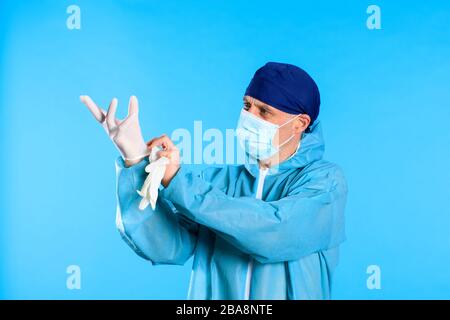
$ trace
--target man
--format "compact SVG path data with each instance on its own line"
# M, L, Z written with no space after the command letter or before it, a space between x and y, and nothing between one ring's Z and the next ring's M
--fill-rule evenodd
M156 138L144 144L137 119L138 110L136 97L131 97L128 117L123 121L115 119L117 101L113 100L107 113L98 107L86 96L81 97L111 137L123 155L116 160L117 176L117 225L124 239L137 254L155 264L183 264L194 254L188 299L330 299L332 276L338 261L338 246L345 239L344 216L347 188L344 176L339 167L323 159L324 147L320 122L316 120L319 113L320 97L316 83L305 71L293 65L269 62L256 72L244 94L244 105L238 125L237 136L246 153L245 165L228 165L221 168L210 167L199 174L191 173L186 166L180 165L178 149L166 135ZM148 208L141 212L138 208L140 198L136 191L141 187L146 177L147 157L141 157L154 147L162 147L158 155L171 160L165 172L155 210Z

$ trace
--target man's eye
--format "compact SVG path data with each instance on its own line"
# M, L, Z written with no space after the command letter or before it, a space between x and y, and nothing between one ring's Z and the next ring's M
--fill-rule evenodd
M244 107L243 105L244 110L248 111L250 109L250 105L246 103L244 103Z
M260 109L260 114L263 115L267 115L268 113L266 109Z

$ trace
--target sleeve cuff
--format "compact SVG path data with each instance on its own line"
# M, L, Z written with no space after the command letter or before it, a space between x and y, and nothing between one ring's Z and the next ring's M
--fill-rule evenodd
M116 165L116 170L119 176L126 177L130 177L134 188L140 188L145 180L146 175L145 168L149 163L148 157L146 157L138 163L134 164L133 166L127 167L125 166L125 162L120 155L115 161Z
M127 170L139 170L146 167L145 166L149 163L148 157L144 157L140 162L133 165L134 166L127 167L123 158L121 157L123 156L120 156L116 158L116 164L119 168Z
M184 187L185 189L187 185L186 181L187 177L187 176L190 172L183 166L181 166L177 173L173 178L167 187L163 188L161 194L164 198L175 203L177 203L177 197L181 196Z

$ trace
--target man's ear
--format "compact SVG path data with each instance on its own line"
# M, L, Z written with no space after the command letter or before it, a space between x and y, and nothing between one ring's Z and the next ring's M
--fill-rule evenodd
M300 114L293 122L293 129L295 134L304 132L309 125L311 121L309 115L305 114Z

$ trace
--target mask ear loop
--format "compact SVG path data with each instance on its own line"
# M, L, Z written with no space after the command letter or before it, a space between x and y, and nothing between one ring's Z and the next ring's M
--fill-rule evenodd
M290 119L283 124L278 127L279 128L283 127L284 126L295 119L301 115L302 114L299 114L295 116Z
M299 114L293 117L283 124L279 126L278 125L278 130L279 129L295 119L301 115L302 114ZM278 150L290 141L291 141L294 136L294 134L292 135L285 141L281 144L282 145L277 146Z
M300 139L296 149L294 153L285 160L286 161L294 157L298 152L301 146L301 145L305 132L303 132Z
M306 133L307 134L308 134L312 132L312 124L311 124L304 130L306 131L302 132L301 137L298 144L296 151L287 159L285 160L288 160L296 155L299 150L301 146L302 141Z

